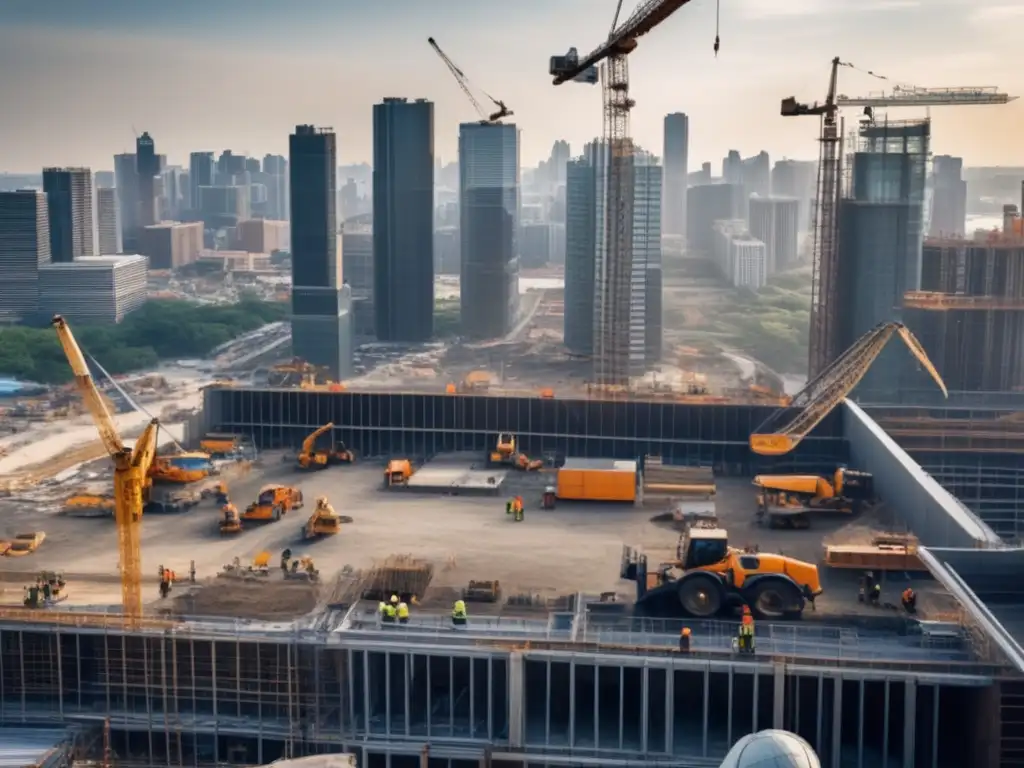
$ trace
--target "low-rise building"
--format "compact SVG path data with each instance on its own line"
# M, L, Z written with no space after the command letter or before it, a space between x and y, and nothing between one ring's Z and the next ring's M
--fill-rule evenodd
M236 231L237 248L252 253L271 253L278 250L288 250L289 242L289 222L266 219L252 219L239 222Z
M50 263L39 268L39 304L41 313L47 316L60 314L70 321L95 324L117 324L131 312L145 304L147 293L147 258L141 255L82 256L71 262Z
M750 235L745 221L737 219L715 221L714 227L714 243L713 254L716 265L721 273L734 286L756 290L764 286L768 277L766 248L764 243Z
M142 232L140 250L149 260L149 267L153 270L176 269L193 263L197 260L203 249L203 225L199 222L182 223L176 222L163 222L144 227Z

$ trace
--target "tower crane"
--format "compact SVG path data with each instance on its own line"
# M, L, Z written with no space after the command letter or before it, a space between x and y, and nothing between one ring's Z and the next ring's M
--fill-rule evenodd
M860 338L838 358L827 366L793 397L789 405L774 412L750 437L750 449L759 455L776 456L786 454L794 449L808 433L830 413L863 378L874 361L894 335L898 335L940 388L944 395L948 396L945 384L920 343L910 330L901 323L891 322L881 323Z
M615 386L629 383L629 323L633 225L634 149L629 128L629 113L635 103L630 96L627 56L638 47L638 38L650 32L690 0L644 0L622 24L617 25L623 2L619 0L608 39L581 60L573 48L567 55L551 57L549 71L556 86L571 81L595 83L594 66L606 61L603 86L606 198L604 263L599 265L598 286L599 337L595 339L595 364L594 377L598 386Z
M127 448L117 430L113 419L90 373L83 354L66 320L56 315L51 321L75 378L75 383L94 422L100 437L114 465L115 520L118 536L119 565L121 577L123 611L130 624L142 616L140 529L148 471L156 455L158 423L155 418L148 424L132 448Z
M858 68L836 57L832 60L827 94L824 103L804 104L789 96L781 101L781 115L785 117L804 116L819 116L821 123L818 175L815 202L812 254L812 292L809 352L809 376L814 377L836 358L838 341L836 337L838 268L838 210L841 190L842 163L841 141L842 127L838 111L844 107L863 107L866 116L872 120L874 108L1006 104L1014 98L991 87L921 88L897 85L891 93L860 97L837 96L838 67ZM864 73L881 80L889 80L885 76L869 71Z
M489 113L474 95L470 88L468 79L458 66L443 52L433 37L429 37L428 42L445 64L466 96L470 101L480 117L481 123L499 123L504 118L515 114L500 100L496 99L485 92L480 92L495 105L496 111Z

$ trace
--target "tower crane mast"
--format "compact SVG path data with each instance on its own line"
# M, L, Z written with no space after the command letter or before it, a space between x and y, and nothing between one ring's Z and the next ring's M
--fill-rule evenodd
M841 193L842 161L842 124L838 111L844 107L863 107L867 119L873 119L873 108L1007 104L1015 98L992 87L920 88L909 86L896 86L890 94L878 94L865 97L850 97L837 94L839 67L857 68L853 65L836 57L832 59L828 89L824 103L800 104L793 96L782 99L781 115L785 117L804 116L819 116L821 124L819 137L820 151L815 202L812 253L812 296L810 322L808 374L813 378L823 371L837 356L839 340L837 336L838 316L838 212ZM881 80L889 80L884 76L866 70L865 74Z
M493 103L496 108L495 112L489 112L474 95L470 87L468 78L462 71L444 52L431 36L427 41L447 67L464 93L475 109L483 123L498 123L504 118L515 114L500 100L496 99L485 92L480 92Z

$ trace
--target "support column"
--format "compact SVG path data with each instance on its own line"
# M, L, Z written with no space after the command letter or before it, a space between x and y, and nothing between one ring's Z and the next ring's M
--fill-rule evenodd
M781 662L774 662L773 715L773 729L785 730L785 695L786 673L786 665Z
M513 749L522 748L524 739L524 679L525 667L522 652L511 652L509 656L508 704L509 722L509 747Z
M915 680L908 678L905 684L904 699L904 711L903 722L904 726L903 743L904 748L903 757L903 768L914 768L915 762L917 684Z
M832 713L833 717L832 728L831 758L830 763L832 768L841 768L842 721L843 680L840 674L834 678L833 702L833 708Z

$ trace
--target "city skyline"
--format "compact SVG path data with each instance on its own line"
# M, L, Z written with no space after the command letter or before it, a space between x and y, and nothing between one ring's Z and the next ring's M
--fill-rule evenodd
M287 136L295 124L307 121L336 128L340 164L369 161L372 156L372 105L388 95L430 99L436 103L437 154L445 163L456 159L458 124L474 117L473 109L425 41L432 33L478 88L507 101L522 132L523 165L529 167L546 158L555 139L568 139L575 152L601 132L600 88L574 84L555 89L547 73L548 58L574 45L585 52L606 35L614 4L597 9L583 0L566 0L553 9L531 0L501 10L497 4L451 0L440 9L397 0L385 10L321 0L305 0L288 9L270 2L200 4L196 0L138 5L119 0L95 0L86 9L65 0L0 5L0 64L8 75L0 85L0 101L19 106L0 113L0 169L25 173L50 164L109 168L113 154L132 150L136 132L149 131L173 164L187 165L189 153L214 146L232 146L237 152L286 154ZM924 86L996 86L1015 95L1024 93L1024 74L1001 66L1014 59L1013 19L1024 18L1024 7L1004 1L919 0L782 0L766 8L752 0L737 0L722 10L722 54L712 57L715 3L697 0L665 24L665 34L644 38L631 64L637 106L631 123L639 145L660 150L663 115L681 110L691 117L690 170L737 147L745 157L766 148L773 157L816 158L816 124L779 117L779 101L790 94L808 102L823 99L832 55L891 77L889 84L852 70L842 71L839 91L855 96L903 82ZM963 157L967 166L1024 163L1014 127L1024 121L1024 106L1018 101L1005 106L933 110L935 153ZM900 110L899 117L916 117L915 110Z

